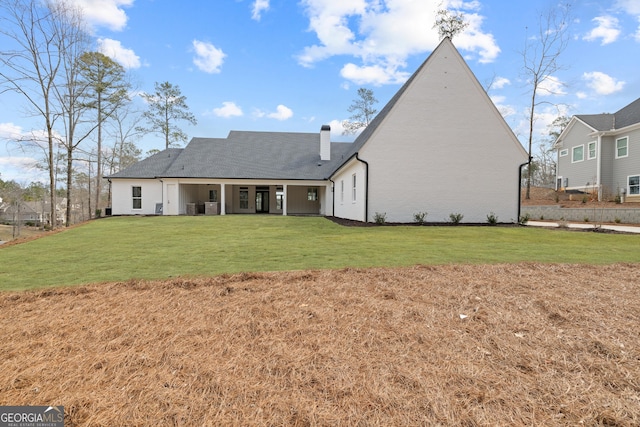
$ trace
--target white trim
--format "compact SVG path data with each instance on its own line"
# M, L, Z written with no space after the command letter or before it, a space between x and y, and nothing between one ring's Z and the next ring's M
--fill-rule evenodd
M628 135L623 137L617 138L615 140L615 159L625 158L629 156L629 139ZM618 145L618 141L622 140L626 138L626 154L622 156L619 156L618 153L619 149Z
M355 173L353 174L352 175L352 203L356 203L357 201L357 174Z
M572 147L571 152L572 150L571 158L571 162L574 163L578 163L584 161L585 156L584 149L584 144L580 145L579 145ZM578 148L582 148L582 159L578 160L575 160L575 149L577 149Z

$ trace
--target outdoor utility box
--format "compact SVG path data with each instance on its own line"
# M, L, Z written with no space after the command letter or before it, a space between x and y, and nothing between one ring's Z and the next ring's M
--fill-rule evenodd
M205 215L218 215L220 212L220 207L218 202L205 202Z
M105 207L105 215L107 216L111 216L112 214L112 209L111 207L107 207L106 209Z
M186 203L186 215L196 215L196 204L194 203Z

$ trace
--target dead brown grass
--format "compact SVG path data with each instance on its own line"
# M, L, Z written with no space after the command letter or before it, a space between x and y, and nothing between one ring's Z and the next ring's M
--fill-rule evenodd
M638 265L587 266L522 264L516 265L415 267L411 268L251 274L153 282L140 281L0 295L0 405L64 404L66 426L353 425L529 426L577 425L640 426L640 301L637 279L640 272Z

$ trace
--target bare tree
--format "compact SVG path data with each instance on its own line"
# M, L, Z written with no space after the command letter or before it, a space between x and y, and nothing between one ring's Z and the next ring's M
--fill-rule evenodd
M530 87L530 99L528 123L529 123L528 146L529 162L527 176L526 199L530 199L530 191L532 175L532 169L531 164L533 157L532 147L533 143L533 130L536 116L535 115L536 108L543 103L539 99L540 90L553 78L556 73L564 68L559 62L559 58L566 48L569 40L568 26L570 15L570 8L568 4L552 8L540 14L538 31L534 37L527 37L522 55L524 64L523 73Z
M69 9L65 2L46 0L0 0L0 33L4 46L0 52L0 85L3 91L10 90L23 96L32 114L41 118L45 137L46 164L49 174L51 227L56 228L56 183L54 175L55 169L54 161L56 138L54 127L56 120L56 101L54 92L62 63L62 56L68 35L69 23L67 13Z
M198 123L194 115L190 112L186 102L186 96L182 95L179 87L168 82L159 83L155 82L155 92L151 94L144 93L141 95L148 104L148 110L144 112L143 116L147 121L149 126L145 128L142 127L138 129L145 132L162 134L165 138L165 149L181 141L185 141L189 138L176 124L177 121L186 121L194 125Z
M374 106L378 101L375 97L372 90L364 88L359 88L357 92L358 98L354 99L347 111L353 113L349 120L344 120L342 123L343 129L343 135L354 134L360 129L367 127L376 115L377 111Z
M108 119L120 108L127 104L130 100L128 94L131 85L127 79L125 70L122 66L110 58L99 52L84 52L79 59L79 72L81 76L81 85L86 88L83 94L83 107L95 111L96 116L94 121L97 132L97 146L95 200L95 209L100 210L100 199L102 183L103 148L102 146L103 124Z
M452 12L446 9L440 9L437 13L435 24L432 28L437 28L439 34L440 40L447 38L453 39L454 36L460 33L468 27L469 23L465 21L463 12Z

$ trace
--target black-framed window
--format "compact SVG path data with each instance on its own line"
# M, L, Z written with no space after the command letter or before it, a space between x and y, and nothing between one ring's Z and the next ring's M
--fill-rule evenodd
M133 186L132 189L132 208L135 209L142 209L142 191L141 186Z

